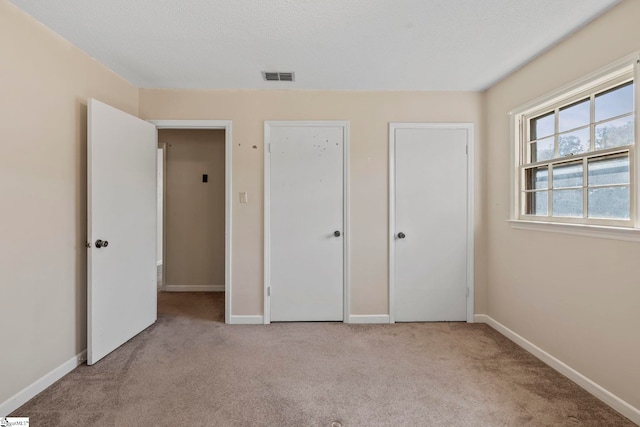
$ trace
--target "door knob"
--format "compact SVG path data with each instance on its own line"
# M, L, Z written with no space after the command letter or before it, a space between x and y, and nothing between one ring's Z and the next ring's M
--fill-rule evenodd
M109 242L105 240L106 241L100 240L96 240L95 245L96 248L100 248L105 247L105 248L108 246Z
M406 236L403 232L399 232L401 233L398 233L397 237L400 239L404 239Z
M339 237L341 236L341 232L340 231L336 231L333 233L335 237Z

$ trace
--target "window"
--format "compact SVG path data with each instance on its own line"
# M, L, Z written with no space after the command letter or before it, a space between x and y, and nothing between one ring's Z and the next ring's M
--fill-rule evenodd
M614 69L583 81L529 106L513 116L516 135L516 167L514 171L514 214L512 219L553 223L567 223L636 228L636 195L640 189L634 183L638 163L635 159L637 119L635 74L637 65L637 57Z

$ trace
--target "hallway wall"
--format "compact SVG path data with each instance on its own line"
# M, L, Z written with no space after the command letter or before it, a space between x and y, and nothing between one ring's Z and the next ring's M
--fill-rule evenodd
M169 290L224 291L225 279L225 130L196 130L162 129L158 131L158 141L166 144L167 155L166 176L166 255L164 276ZM207 182L203 183L203 174L207 175Z

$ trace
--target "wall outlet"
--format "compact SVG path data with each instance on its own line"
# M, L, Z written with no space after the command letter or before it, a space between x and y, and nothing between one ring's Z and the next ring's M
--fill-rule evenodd
M248 201L247 192L241 192L239 193L240 197L240 203L248 203Z

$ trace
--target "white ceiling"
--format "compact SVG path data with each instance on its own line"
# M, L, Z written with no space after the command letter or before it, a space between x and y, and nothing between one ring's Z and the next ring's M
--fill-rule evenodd
M16 5L137 86L151 88L265 89L281 88L343 90L427 90L470 91L483 90L620 1L617 0L73 0L10 0ZM264 82L260 71L296 71L296 83Z

